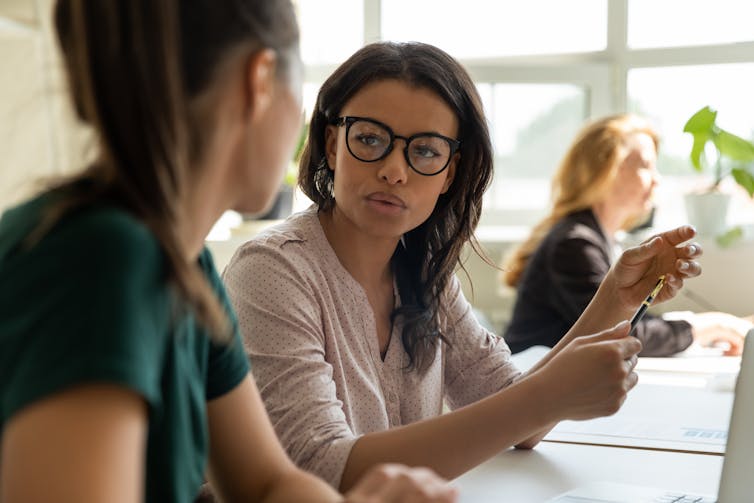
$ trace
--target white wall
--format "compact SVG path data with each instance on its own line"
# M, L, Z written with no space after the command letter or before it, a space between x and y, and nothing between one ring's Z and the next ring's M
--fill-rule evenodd
M0 72L0 163L0 211L20 201L37 189L40 179L69 172L80 167L82 162L82 146L87 134L73 118L68 102L62 69L51 28L51 12L52 0L1 0L0 5L0 61L2 65Z

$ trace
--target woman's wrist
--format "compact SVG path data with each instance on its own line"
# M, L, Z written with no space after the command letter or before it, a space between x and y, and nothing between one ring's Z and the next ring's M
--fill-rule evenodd
M625 306L622 301L617 282L611 269L605 277L592 300L585 311L585 316L588 312L589 330L585 333L594 333L611 327L623 320L630 319L638 306Z
M528 411L531 415L531 424L536 426L536 432L546 428L550 428L552 424L559 422L564 416L562 412L558 413L558 407L552 405L560 403L558 394L547 378L547 374L544 370L543 366L526 374L516 385L524 387L526 396L537 397L536 400L532 400L528 402Z

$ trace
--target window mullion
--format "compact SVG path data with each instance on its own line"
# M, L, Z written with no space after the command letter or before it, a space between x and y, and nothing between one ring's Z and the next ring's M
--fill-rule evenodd
M381 11L382 7L381 0L363 0L364 24L364 44L366 44L382 40L382 31L381 22L382 18Z
M607 61L609 61L610 69L611 108L615 111L624 111L628 108L627 85L628 59L627 55L628 49L627 45L628 35L628 0L608 0L607 43Z

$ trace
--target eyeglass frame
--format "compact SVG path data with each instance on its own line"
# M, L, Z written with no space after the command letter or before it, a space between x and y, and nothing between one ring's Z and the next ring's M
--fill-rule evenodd
M422 176L435 176L443 172L449 165L453 156L459 149L461 145L461 141L433 132L420 132L407 137L395 134L393 130L387 125L372 118L355 116L339 116L331 121L330 124L338 127L346 126L346 145L349 152L354 158L362 162L377 162L386 158L393 151L396 139L403 139L405 144L403 151L404 157L409 167L416 173ZM375 159L370 160L366 160L359 157L352 151L348 138L348 134L352 125L358 121L363 121L372 123L382 128L389 133L390 140L389 145L381 156ZM416 169L412 164L409 157L408 147L414 139L427 136L439 138L447 142L450 148L448 158L444 166L434 173L424 173Z

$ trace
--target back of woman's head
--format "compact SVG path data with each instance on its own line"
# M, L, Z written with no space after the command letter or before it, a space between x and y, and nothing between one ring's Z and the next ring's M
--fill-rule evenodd
M550 214L533 229L530 237L507 258L504 264L504 281L511 286L516 286L530 257L553 226L568 214L593 207L607 198L618 168L629 153L627 145L630 138L637 134L648 134L653 140L657 149L660 137L647 121L635 115L627 114L619 114L606 117L589 123L581 129L570 146L552 180L552 208Z
M416 43L379 42L367 45L355 53L327 79L320 90L310 124L308 142L300 162L299 183L303 191L324 211L330 211L335 205L333 189L334 173L329 169L325 154L325 130L340 114L344 106L366 85L385 80L396 80L417 88L427 89L437 94L455 114L458 121L459 158L449 190L440 196L432 213L426 221L406 234L394 258L402 304L396 313L403 316L405 346L413 364L422 369L430 360L431 348L440 336L436 322L439 306L439 298L456 266L462 246L473 238L473 233L481 214L483 195L491 180L493 167L491 143L481 101L473 82L463 67L445 52L431 45Z
M225 317L215 296L193 260L180 247L176 229L182 227L182 205L188 182L195 174L196 160L206 132L198 122L193 103L214 85L216 72L227 59L242 52L249 54L267 48L274 49L283 72L297 58L298 30L290 0L58 0L55 9L55 24L63 55L73 102L78 116L94 129L98 145L98 158L83 174L59 187L62 196L51 221L74 208L105 201L115 202L140 219L152 230L168 256L168 277L194 308L199 317L216 332L226 326Z

